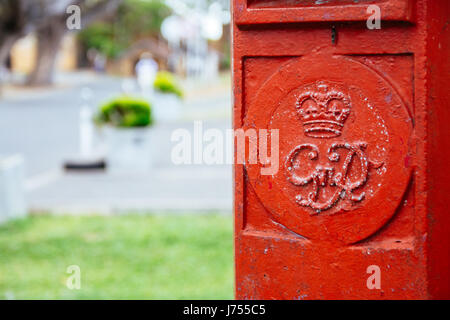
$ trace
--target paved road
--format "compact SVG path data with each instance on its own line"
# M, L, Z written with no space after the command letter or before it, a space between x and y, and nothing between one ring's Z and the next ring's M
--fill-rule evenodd
M80 93L82 88L87 86L93 90L92 104L96 105L121 93L122 79L97 75L89 73L82 73L61 77L56 88L48 89L8 89L0 102L0 155L20 153L25 157L27 181L27 198L30 209L34 211L49 211L57 213L106 213L128 211L171 210L217 210L230 212L232 204L231 166L227 165L173 165L170 159L170 153L173 143L169 140L173 129L184 128L192 132L193 128L193 120L203 120L205 128L211 127L218 128L223 131L230 126L231 97L229 88L223 81L211 84L187 84L189 89L184 106L182 120L175 123L161 123L155 126L153 135L158 137L153 170L145 175L121 174L113 174L105 172L89 173L65 173L61 170L64 160L78 153L79 108L83 101Z

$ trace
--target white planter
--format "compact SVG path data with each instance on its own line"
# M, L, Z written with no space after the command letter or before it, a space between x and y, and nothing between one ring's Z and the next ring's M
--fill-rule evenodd
M0 223L4 222L8 220L23 217L27 214L24 189L24 160L22 156L18 155L13 156L5 157L0 157Z
M104 130L107 152L106 160L107 164L107 170L111 172L149 172L151 165L152 144L151 146L152 131L150 127L142 128L116 128L108 127Z
M177 95L173 94L164 94L155 92L153 101L152 106L152 113L154 118L156 122L169 122L178 120L180 117L182 109L182 104L181 100Z

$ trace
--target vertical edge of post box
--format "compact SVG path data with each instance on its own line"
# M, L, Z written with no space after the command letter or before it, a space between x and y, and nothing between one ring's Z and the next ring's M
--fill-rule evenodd
M445 0L427 1L427 42L426 47L427 53L426 68L427 74L426 78L427 136L426 158L427 164L427 237L426 241L427 245L428 293L430 299L450 299L450 214L449 210L450 188L450 94L449 86L450 66L450 1Z
M230 5L230 9L232 14L231 29L231 37L232 59L231 63L232 73L232 107L233 111L232 116L232 125L233 131L243 126L241 114L242 104L242 93L243 89L242 84L242 60L241 53L236 44L236 36L238 35L236 23L236 13L237 9L236 6L245 5L244 1L236 0L231 0ZM234 294L235 298L239 298L239 288L238 277L239 273L240 247L239 239L242 228L243 214L243 181L244 177L243 172L243 165L236 162L236 147L233 142L234 153L233 174L233 192L234 196L233 203L234 229Z

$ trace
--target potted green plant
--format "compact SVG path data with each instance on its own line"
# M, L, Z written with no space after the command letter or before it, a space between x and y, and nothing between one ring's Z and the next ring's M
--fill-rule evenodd
M167 71L159 71L156 76L154 83L155 96L154 105L154 114L156 121L171 121L175 120L180 117L181 109L181 100L183 97L183 91L181 87L177 82L173 74Z
M151 162L151 127L153 122L151 106L147 101L140 99L127 96L123 96L112 100L102 105L94 117L95 123L103 128L105 134L107 150L107 166L109 171L136 171L140 172L149 170Z

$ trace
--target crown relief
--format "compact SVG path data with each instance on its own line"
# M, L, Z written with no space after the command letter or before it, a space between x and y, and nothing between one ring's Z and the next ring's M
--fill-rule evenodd
M351 109L351 101L349 96L342 87L334 84L321 81L311 85L306 86L301 94L297 97L296 107L299 114L300 118L303 123L305 135L316 138L331 138L341 135L344 124L350 113Z

